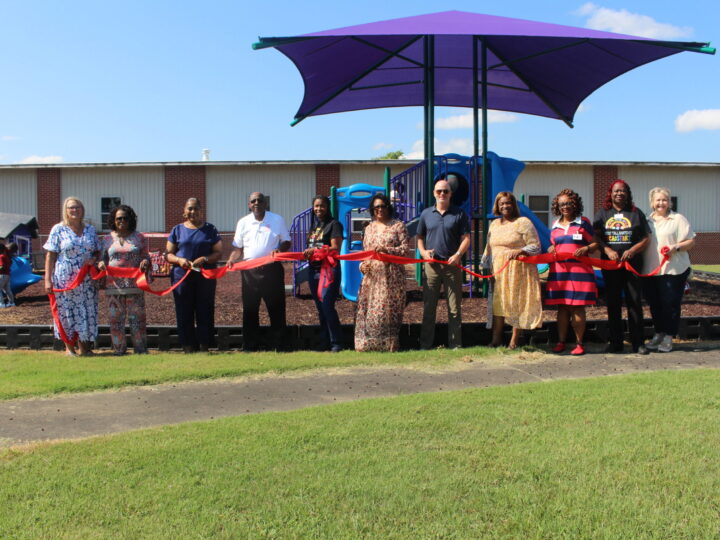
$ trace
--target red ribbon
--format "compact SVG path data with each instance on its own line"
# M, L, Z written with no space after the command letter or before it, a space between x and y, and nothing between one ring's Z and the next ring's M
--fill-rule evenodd
M69 285L63 289L53 289L53 293L49 294L51 312L60 337L64 343L74 346L78 338L75 332L71 338L67 336L60 321L54 293L68 291L78 287L89 273L93 281L108 276L135 279L138 288L148 293L158 296L164 296L170 293L186 279L192 270L187 270L184 276L169 288L159 291L152 290L147 282L146 274L138 268L125 268L109 266L103 272L91 266L84 265ZM399 264L430 263L449 265L447 261L411 258L372 251L353 252L343 255L326 245L315 250L310 261L321 261L321 272L317 293L321 299L323 290L334 282L334 268L339 260L355 261L378 260L386 263ZM660 252L663 258L659 265L649 274L639 274L628 261L616 261L604 260L582 256L577 258L571 254L550 253L531 256L520 256L517 260L530 264L546 264L573 259L583 264L607 270L616 270L625 269L640 277L651 277L656 275L670 258L670 249L666 245ZM278 252L274 254L235 263L216 269L201 269L202 276L208 279L220 279L228 272L232 272L252 269L274 262L287 262L304 260L304 254L300 252ZM491 278L505 270L511 261L509 258L498 271L492 274L484 275L476 273L460 265L453 265L471 275L483 279Z
M571 254L567 253L560 254L556 253L548 253L540 255L530 256L521 256L518 260L531 264L548 264L556 262L561 262L572 259L588 266L592 266L611 271L623 269L627 270L640 277L651 277L656 275L670 258L670 249L666 246L661 249L662 261L654 270L647 274L641 274L633 268L629 261L617 261L597 259L583 256L577 257Z

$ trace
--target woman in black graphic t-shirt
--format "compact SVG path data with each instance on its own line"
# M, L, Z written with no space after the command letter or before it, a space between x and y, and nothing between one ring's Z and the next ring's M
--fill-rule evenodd
M599 244L603 259L617 261L628 261L639 273L642 268L642 254L649 242L649 228L645 215L634 205L629 185L619 178L611 184L603 207L596 213L594 221L595 239ZM641 283L640 278L628 270L602 270L605 283L605 294L608 316L610 340L608 352L623 353L622 296L624 292L628 316L630 338L633 352L647 354L643 339L643 315L641 297Z
M321 262L310 261L309 287L318 311L323 341L321 349L336 352L342 351L342 331L335 305L339 292L341 277L340 266L339 262L333 269L332 283L324 287L318 293L318 285L321 280ZM330 214L330 202L328 197L319 195L313 199L313 209L314 219L307 240L307 247L304 253L306 259L310 260L316 249L327 246L339 252L343 236L343 226Z

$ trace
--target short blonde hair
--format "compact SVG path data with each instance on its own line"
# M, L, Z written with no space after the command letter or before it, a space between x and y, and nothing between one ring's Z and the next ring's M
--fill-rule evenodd
M661 193L667 197L669 204L669 209L672 210L673 208L672 202L671 193L670 189L663 187L653 187L649 192L649 197L648 195L649 205L650 209L653 210L653 201L654 197L657 193Z
M85 209L83 204L81 200L74 196L70 196L65 199L63 203L62 221L64 225L68 226L69 224L68 212L67 209L68 205L71 201L75 201L82 209L82 220L85 216Z

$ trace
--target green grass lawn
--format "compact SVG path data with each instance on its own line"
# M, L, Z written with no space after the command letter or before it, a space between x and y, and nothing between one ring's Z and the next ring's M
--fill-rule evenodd
M405 365L409 364L436 365L469 358L480 360L505 354L514 355L508 350L477 347L458 350L407 351L394 353L358 353L354 351L345 351L336 354L302 351L290 353L216 353L186 355L177 353L158 353L117 357L108 354L91 357L69 357L59 352L41 351L22 351L0 352L0 399L69 392L76 392L178 381L239 376L320 368L366 365Z
M717 538L720 534L720 370L698 370L654 373L368 400L282 413L272 413L182 425L52 445L41 445L0 452L0 538L482 538Z
M692 268L699 271L704 271L711 272L720 273L720 265L702 265L694 264L693 263Z

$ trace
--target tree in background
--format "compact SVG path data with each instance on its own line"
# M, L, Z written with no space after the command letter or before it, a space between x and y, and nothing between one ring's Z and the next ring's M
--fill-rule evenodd
M384 155L373 158L373 159L382 160L388 160L401 159L404 154L405 153L401 150L397 150L395 151L391 151Z

